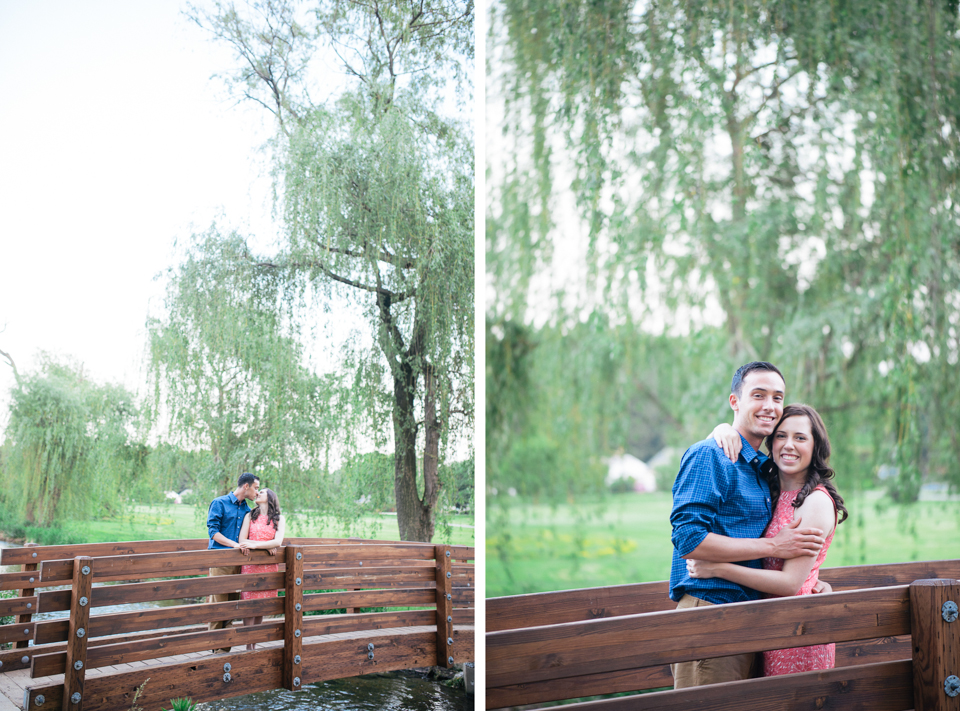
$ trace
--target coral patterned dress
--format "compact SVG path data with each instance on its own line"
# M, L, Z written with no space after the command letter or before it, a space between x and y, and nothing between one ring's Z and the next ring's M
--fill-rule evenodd
M825 644L763 652L763 676L773 676L808 671L835 668L835 644ZM794 520L794 509L792 505L799 493L799 490L781 492L773 517L763 537L772 538L786 525ZM819 569L824 561L836 530L836 506L835 511L835 528L826 539L810 573L796 595L806 595L811 593L818 580ZM764 570L783 570L784 559L774 558L764 558L762 562ZM829 494L823 485L814 489Z
M272 540L276 535L275 524L264 515L260 515L257 520L251 520L247 539L254 541L265 541ZM261 573L278 571L278 564L257 564L253 565L243 565L240 573ZM241 593L241 599L255 599L277 597L278 590L264 590L262 591L245 591Z

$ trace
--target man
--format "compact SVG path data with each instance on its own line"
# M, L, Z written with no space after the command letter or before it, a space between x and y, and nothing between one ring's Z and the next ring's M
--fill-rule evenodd
M242 473L238 480L237 488L232 492L214 499L210 504L207 523L209 536L208 550L237 548L247 555L247 545L239 543L240 532L244 518L250 510L247 500L254 501L258 494L260 483L259 478L250 473ZM210 568L209 576L233 575L240 573L241 565ZM210 596L209 602L221 602L239 600L239 593L229 592ZM212 630L221 629L232 624L231 619L210 622L208 628ZM230 646L212 652L231 652Z
M823 532L815 528L801 528L799 519L772 538L760 538L773 515L769 487L759 470L768 457L758 452L764 438L772 433L782 414L785 387L783 376L775 366L766 362L751 362L739 368L733 378L729 403L735 414L733 426L741 436L742 449L736 462L731 462L713 439L702 440L685 451L673 490L673 508L671 514L673 553L670 586L670 599L679 602L677 609L760 599L759 592L719 578L695 579L688 576L685 561L689 558L718 562L738 562L759 569L763 557L791 558L817 555L824 541ZM676 689L749 678L753 676L757 654L750 654L672 664Z

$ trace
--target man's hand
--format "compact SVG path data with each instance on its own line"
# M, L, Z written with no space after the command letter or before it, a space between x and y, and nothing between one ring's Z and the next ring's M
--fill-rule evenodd
M686 564L688 575L693 578L698 579L704 579L716 577L715 572L715 564L706 561L693 559L687 559Z
M823 530L816 528L800 528L801 518L797 519L783 527L771 540L775 550L769 557L789 559L805 556L817 556L824 542Z
M832 586L825 581L817 579L818 581L812 589L811 593L814 594L829 593L833 592Z

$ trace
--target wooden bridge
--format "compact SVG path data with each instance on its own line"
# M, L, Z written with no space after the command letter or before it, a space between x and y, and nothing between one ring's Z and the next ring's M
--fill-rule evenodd
M293 538L274 557L257 549L247 558L237 550L206 550L207 540L133 542L3 549L0 564L20 566L20 572L0 573L0 590L17 590L15 598L0 600L0 615L15 616L16 623L0 626L0 641L14 647L0 653L0 709L94 711L129 710L137 690L148 678L137 703L148 711L168 707L171 698L187 696L197 703L281 687L295 691L312 682L407 668L461 664L474 659L474 549L470 547L351 539ZM211 567L280 563L280 572L206 577ZM281 589L281 597L210 603L196 601L212 594ZM177 600L181 604L98 614L96 607ZM236 622L220 630L207 630L209 622L264 616L263 624L245 627ZM257 650L214 654L211 650L257 643ZM70 612L59 619L34 619L35 613Z
M620 711L708 709L712 711L830 709L870 709L874 711L943 711L960 709L960 621L956 615L960 597L960 560L823 569L820 576L834 587L834 593L676 610L668 595L668 583L661 582L488 599L486 603L486 701L489 709L673 686L670 663L815 644L837 643L836 669L772 677L569 704L563 710Z

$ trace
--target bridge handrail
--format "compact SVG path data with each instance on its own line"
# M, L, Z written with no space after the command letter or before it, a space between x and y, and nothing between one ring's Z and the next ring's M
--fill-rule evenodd
M960 599L960 560L826 569L821 573L837 591L830 595L804 596L679 610L666 598L666 582L487 599L487 708L497 708L673 685L667 664L748 652L838 642L837 669L829 673L832 679L868 677L876 671L864 671L866 661L887 664L886 673L901 673L900 660L914 656L918 631L925 636L923 655L930 659L955 652L937 650L928 631L941 624L930 605L912 622L911 613L918 613L914 592L924 590L932 583L914 575L942 578L931 584L947 587ZM593 702L598 708L686 708L692 697L683 690L633 696L627 701ZM908 668L906 677L895 680L878 708L913 709L914 686ZM710 686L711 704L704 706L702 696L696 696L696 708L743 708L743 686L719 685L719 691ZM776 699L777 704L755 708L787 708L776 684L789 684L792 676L742 682L756 698ZM892 688L911 689L908 704L897 706L904 696ZM847 688L844 704L855 703L850 693ZM766 684L757 692L757 681Z

